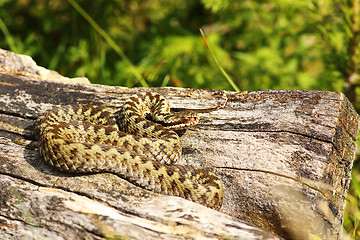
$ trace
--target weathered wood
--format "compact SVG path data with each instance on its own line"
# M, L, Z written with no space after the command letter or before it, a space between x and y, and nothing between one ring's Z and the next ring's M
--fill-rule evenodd
M346 196L350 181L350 175L355 148L354 142L357 137L359 116L344 95L340 93L311 91L263 91L246 94L227 93L219 90L206 90L163 88L144 89L140 88L131 89L89 84L77 85L0 75L0 230L0 238L28 236L40 236L56 239L92 238L97 239L120 237L135 239L144 237L166 239L201 238L260 239L279 239L275 236L236 220L241 219L255 226L288 239L309 239L311 233L325 239L342 239L342 222ZM111 174L77 175L62 173L44 163L36 149L26 148L13 142L16 137L31 139L31 125L42 112L56 105L80 103L104 104L115 111L122 102L134 93L148 90L159 92L168 98L173 108L210 108L223 103L225 94L229 99L226 108L203 114L199 124L185 132L182 137L183 153L182 163L211 168L223 181L225 198L221 213L182 199L155 194L137 187Z
M0 49L0 72L7 75L16 76L27 77L33 79L45 79L48 81L60 82L64 83L68 82L74 84L90 84L90 82L87 78L83 77L76 78L70 79L61 75L55 71L49 70L43 67L39 66L34 62L30 56L23 55Z

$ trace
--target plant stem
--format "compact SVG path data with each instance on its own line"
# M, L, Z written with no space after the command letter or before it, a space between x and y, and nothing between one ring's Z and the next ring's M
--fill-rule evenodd
M18 50L11 35L2 19L0 17L0 29L3 33L6 39L7 43L8 44L11 51L17 53L18 53Z
M212 51L208 42L201 28L199 29L205 43L205 44L209 51L216 64L224 76L230 84L235 91L237 92L241 92L241 91L238 87L233 81L231 78L222 67L218 61L216 57Z
M101 35L110 46L129 66L133 74L140 82L143 87L149 87L149 86L142 75L138 71L134 65L127 57L122 50L113 40L107 32L102 29L93 19L76 1L72 0L68 0L68 1L75 9L79 14L83 16L90 25L94 28L96 32Z

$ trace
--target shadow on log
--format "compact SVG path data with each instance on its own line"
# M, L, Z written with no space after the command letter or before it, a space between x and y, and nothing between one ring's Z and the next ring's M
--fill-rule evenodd
M350 177L358 129L359 116L344 95L340 93L312 91L263 91L246 94L229 93L219 90L206 90L163 88L144 89L140 88L131 89L89 84L77 84L49 81L29 76L19 78L19 71L12 69L8 75L2 66L0 80L0 238L4 238L95 239L113 238L128 239L199 239L223 238L228 239L310 239L312 235L327 239L341 239L345 199L350 182ZM31 127L37 117L46 110L58 105L84 103L103 104L115 112L130 95L144 91L155 91L165 96L173 108L189 108L198 109L211 108L222 104L227 96L228 102L225 108L209 113L202 114L199 124L186 131L182 137L183 153L181 163L210 168L220 177L224 187L224 205L218 212L180 198L160 195L142 189L112 174L75 175L61 172L47 165L40 157L37 149L16 144L17 137L32 140ZM6 52L15 58L19 56Z

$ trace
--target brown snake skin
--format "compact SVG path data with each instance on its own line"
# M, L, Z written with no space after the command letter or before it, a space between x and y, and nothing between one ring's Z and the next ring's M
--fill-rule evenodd
M148 190L160 193L184 198L217 210L222 206L223 192L220 180L211 172L201 168L176 164L177 160L181 157L181 146L179 137L173 130L185 128L195 125L199 120L199 116L191 112L170 113L169 105L166 99L157 93L147 92L130 97L124 104L119 112L114 115L101 106L91 105L69 105L51 109L38 118L35 124L35 135L39 142L39 151L43 158L50 164L63 171L79 173L89 173L110 172Z

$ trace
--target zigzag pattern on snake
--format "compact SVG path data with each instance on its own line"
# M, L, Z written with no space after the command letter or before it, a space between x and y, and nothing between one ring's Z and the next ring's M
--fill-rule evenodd
M111 172L139 186L159 193L181 197L217 210L222 206L223 192L220 180L211 172L204 169L175 163L181 156L181 148L179 136L173 130L185 128L195 125L199 120L199 116L189 111L185 112L171 113L167 100L159 94L148 92L130 97L124 104L116 117L103 107L94 105L69 105L51 109L38 118L35 124L35 135L39 142L39 151L43 158L50 164L63 171L79 173L88 173Z

